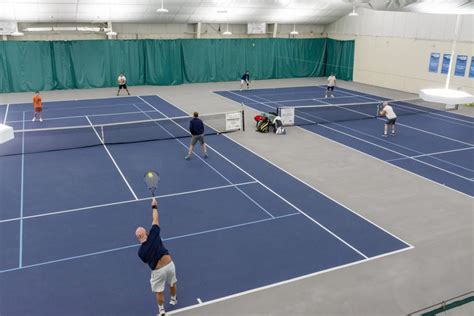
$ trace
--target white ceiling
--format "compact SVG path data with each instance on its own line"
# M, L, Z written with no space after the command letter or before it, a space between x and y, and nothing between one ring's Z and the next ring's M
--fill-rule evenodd
M11 21L37 23L50 22L75 22L91 23L111 21L116 22L147 23L195 23L200 21L206 23L243 23L252 22L312 24L328 24L351 12L353 1L359 6L380 10L392 10L419 11L420 6L431 7L438 4L442 4L456 8L462 6L464 11L474 8L472 0L164 0L164 6L170 13L157 13L156 9L161 7L161 0L0 0L0 21Z
M208 23L217 22L239 23L256 22L265 22L327 24L350 12L352 5L342 0L164 0L164 6L170 13L157 13L156 9L161 7L161 0L0 0L0 21L37 22L104 22L108 21L117 22L152 23L196 23L200 21Z

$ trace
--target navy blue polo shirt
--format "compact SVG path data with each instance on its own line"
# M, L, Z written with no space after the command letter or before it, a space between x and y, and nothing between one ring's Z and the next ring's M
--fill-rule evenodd
M198 118L193 118L190 122L190 124L189 129L192 135L200 135L204 133L204 125L202 121Z
M249 74L246 73L240 78L245 81L249 81Z
M151 269L154 270L159 260L165 255L169 255L168 250L164 246L160 236L160 227L157 225L153 225L148 235L147 241L142 244L139 249L138 254L140 258L144 263L148 264Z

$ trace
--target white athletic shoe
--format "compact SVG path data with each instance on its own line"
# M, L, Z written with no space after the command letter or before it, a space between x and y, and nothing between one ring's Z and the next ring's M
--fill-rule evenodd
M175 306L177 303L177 298L171 298L169 302L170 305Z
M33 118L32 121L33 123L35 120L35 118Z
M43 119L41 118L38 120L41 122L43 122Z
M331 95L332 98L334 98L334 95Z

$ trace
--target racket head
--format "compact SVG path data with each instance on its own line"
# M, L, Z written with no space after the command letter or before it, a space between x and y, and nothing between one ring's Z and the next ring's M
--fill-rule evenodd
M377 103L377 115L375 116L381 116L380 112L382 111L383 107L383 103L379 103L378 105Z
M154 171L149 171L145 173L144 179L148 189L150 190L153 196L154 196L156 190L159 182L160 180L160 176L158 172Z

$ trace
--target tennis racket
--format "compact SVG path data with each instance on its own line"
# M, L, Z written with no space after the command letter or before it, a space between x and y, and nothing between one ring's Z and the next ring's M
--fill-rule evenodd
M157 188L160 178L159 173L155 171L150 171L146 172L144 179L148 189L151 191L153 197L155 197L155 192Z
M383 107L383 102L378 104L377 103L376 111L377 109L376 117L380 117L381 116L380 112L382 111Z

